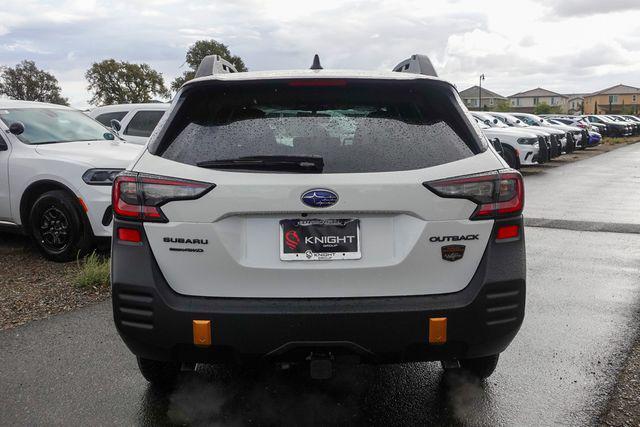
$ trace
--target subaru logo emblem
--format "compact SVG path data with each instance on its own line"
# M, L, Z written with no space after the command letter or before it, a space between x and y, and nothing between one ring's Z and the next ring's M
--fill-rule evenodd
M304 192L301 197L302 203L308 206L318 208L322 208L332 206L336 204L338 200L338 195L331 190L323 189L314 189Z

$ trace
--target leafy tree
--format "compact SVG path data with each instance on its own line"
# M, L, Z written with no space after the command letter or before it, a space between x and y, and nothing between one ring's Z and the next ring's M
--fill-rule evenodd
M8 97L12 99L20 100L46 102L64 105L68 105L68 98L61 96L61 89L57 79L51 74L38 68L33 61L24 60L13 68L9 67L2 67L0 71L0 94Z
M634 106L630 105L622 105L621 109L620 110L620 114L631 115L635 113L635 109Z
M200 40L188 48L186 55L186 63L191 69L183 73L183 75L176 78L171 84L171 88L176 91L186 82L194 78L196 70L204 57L210 55L218 55L232 63L239 72L247 71L247 67L239 56L232 55L229 49L225 44L212 40Z
M499 112L510 112L512 109L509 103L509 101L498 101L495 106L494 111Z
M544 102L541 102L536 105L534 109L534 114L552 114L561 113L561 108L558 106L552 106Z
M85 77L89 83L88 90L92 92L92 98L88 101L94 105L106 105L122 103L143 103L152 101L153 97L168 98L170 94L166 87L162 74L153 69L147 64L136 64L123 61L119 62L113 59L108 59L93 64L85 73Z

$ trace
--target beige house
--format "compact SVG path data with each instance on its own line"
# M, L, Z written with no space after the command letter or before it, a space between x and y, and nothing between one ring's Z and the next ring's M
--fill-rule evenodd
M589 94L564 94L567 98L567 114L583 114L584 98Z
M640 111L640 89L635 87L619 84L585 96L584 99L584 110L585 114L597 114L620 113L638 114Z
M471 110L490 110L492 109L501 102L508 102L507 98L489 90L482 88L482 109L480 106L480 99L479 86L476 85L462 91L459 94L466 107Z
M508 97L511 107L514 111L532 113L538 104L545 103L553 107L559 107L560 112L566 113L568 109L567 106L568 96L541 88L534 89L514 94Z

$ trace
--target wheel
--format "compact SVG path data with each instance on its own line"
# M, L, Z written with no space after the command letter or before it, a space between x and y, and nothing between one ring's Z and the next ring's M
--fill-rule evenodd
M463 371L468 373L477 378L482 379L488 378L494 371L497 366L499 358L499 354L493 355L479 358L467 359L462 359L458 360L459 366L443 361L441 362L442 366L445 371Z
M45 257L54 261L61 262L71 261L88 252L92 243L92 234L89 225L84 219L77 201L67 192L60 190L54 190L45 193L38 197L31 208L29 216L29 231L32 238Z
M566 154L569 154L575 151L576 145L576 141L574 136L572 134L570 140L567 140L567 141L565 149Z
M511 147L504 145L503 146L503 151L502 156L510 167L514 169L520 169L520 163L518 158L515 152Z
M494 371L497 366L499 358L499 354L478 358L470 359L463 359L459 361L462 369L466 370L473 375L481 379L489 378Z
M162 388L167 388L171 387L175 384L181 369L181 363L177 362L173 362L157 361L139 357L137 357L137 361L140 372L146 380L154 386Z

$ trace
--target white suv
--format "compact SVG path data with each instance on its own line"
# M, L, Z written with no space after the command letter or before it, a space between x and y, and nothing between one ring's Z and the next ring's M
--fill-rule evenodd
M107 127L111 128L120 136L127 141L136 144L143 145L147 143L149 137L170 106L168 103L141 103L137 104L118 104L94 108L87 114Z
M97 237L111 237L111 186L114 176L127 166L140 152L141 147L124 143L107 129L81 112L64 106L33 102L0 100L0 229L23 232L31 236L46 257L56 261L68 261L89 250Z
M504 151L502 155L510 166L517 169L524 165L535 165L539 163L544 163L547 159L547 148L544 143L544 139L532 132L528 132L524 129L512 128L496 119L487 113L475 112L471 112L472 115L484 133L489 139L493 139L497 138L503 146ZM543 147L543 156L540 155L540 147L541 143Z
M516 335L525 314L525 256L522 214L524 195L522 176L505 164L469 116L452 84L433 77L405 72L327 71L315 64L311 70L272 72L218 73L188 81L176 96L165 122L159 125L138 162L116 178L113 188L114 236L112 243L112 281L114 321L122 338L137 358L142 374L153 383L173 382L181 368L198 363L242 360L309 363L312 378L329 376L332 363L348 359L375 363L438 360L447 368L462 366L482 378L492 374L500 354Z

